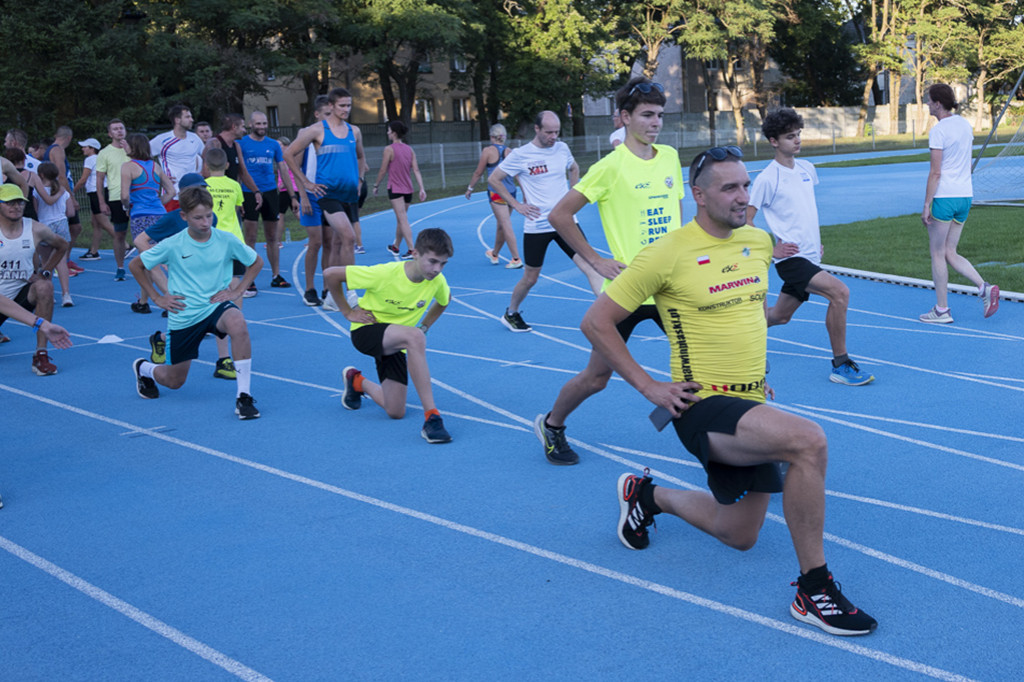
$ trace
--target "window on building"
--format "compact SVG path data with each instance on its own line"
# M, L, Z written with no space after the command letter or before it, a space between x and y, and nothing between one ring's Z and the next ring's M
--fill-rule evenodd
M269 127L274 128L280 128L279 119L279 108L276 106L268 106L266 112Z
M467 64L465 58L460 56L452 58L450 62L450 70L455 73L465 73L467 70Z
M419 73L433 73L433 68L431 57L429 53L423 55L422 60L419 65L418 70Z
M452 121L470 121L470 104L468 98L455 98L452 100L453 114Z
M415 120L420 123L434 121L434 108L432 99L417 99L415 102Z

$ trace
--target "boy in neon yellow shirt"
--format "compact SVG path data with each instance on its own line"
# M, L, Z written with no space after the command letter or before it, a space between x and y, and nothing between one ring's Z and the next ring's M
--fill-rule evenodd
M208 190L214 200L214 212L217 218L216 228L229 232L244 241L240 224L241 208L243 204L243 194L241 185L236 181L226 176L227 162L227 156L222 148L210 148L204 154L204 160L210 175L206 178Z
M351 323L352 344L359 352L375 357L379 384L369 381L355 367L349 366L344 371L345 388L342 401L347 410L360 409L363 394L367 395L394 419L404 418L408 381L411 377L424 409L425 422L420 435L430 443L446 443L452 440L434 403L426 354L426 332L445 310L450 300L450 289L441 271L453 253L452 241L445 231L429 227L418 234L412 253L412 260L369 266L339 266L324 270L324 281L343 314ZM355 308L350 306L342 291L344 281L350 289L366 289Z

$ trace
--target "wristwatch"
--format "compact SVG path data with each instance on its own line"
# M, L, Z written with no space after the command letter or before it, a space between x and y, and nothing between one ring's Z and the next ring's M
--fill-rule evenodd
M50 279L53 273L49 270L41 270L37 273L43 278L46 279Z

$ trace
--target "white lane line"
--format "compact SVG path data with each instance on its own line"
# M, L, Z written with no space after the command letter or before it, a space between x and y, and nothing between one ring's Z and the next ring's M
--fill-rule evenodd
M857 644L804 627L781 621L585 561L430 514L362 494L160 433L69 405L41 397L0 384L0 389L93 419L128 429L133 429L160 440L281 478L425 522L615 581L665 596L789 635L795 636L872 660L942 680L965 680L970 679L958 674ZM245 679L267 679L261 677Z
M159 635L243 680L255 682L270 682L270 678L192 637L49 561L5 537L0 536L0 548L107 607L112 609Z
M833 414L911 426L948 432L1014 442L1024 443L1024 437L1019 437L972 430L935 424L871 415L863 413L839 410L801 404L797 403L796 407L823 413Z

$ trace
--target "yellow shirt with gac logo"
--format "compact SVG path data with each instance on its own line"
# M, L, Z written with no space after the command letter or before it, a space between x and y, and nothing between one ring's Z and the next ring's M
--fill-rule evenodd
M434 300L444 307L450 303L450 289L443 274L438 274L434 279L413 283L406 274L404 267L407 260L370 266L346 266L346 280L350 289L366 289L365 294L359 298L359 307L373 313L377 323L415 326ZM351 331L366 325L352 322Z
M728 238L720 239L709 235L694 220L671 232L639 253L625 270L604 291L611 299L627 310L634 310L652 296L670 342L672 381L696 381L703 386L696 394L703 398L722 393L763 403L767 329L763 306L768 286L768 275L772 246L770 236L761 229L746 226L735 229Z

